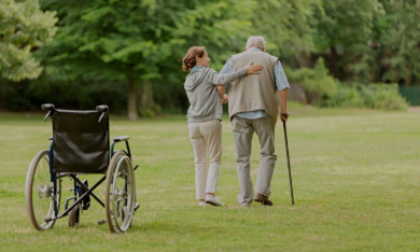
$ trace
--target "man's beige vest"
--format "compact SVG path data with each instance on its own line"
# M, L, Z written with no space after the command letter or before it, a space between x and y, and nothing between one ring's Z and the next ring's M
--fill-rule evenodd
M247 75L242 77L231 83L229 90L229 100L228 104L230 121L234 115L241 112L246 112L259 110L263 110L276 121L279 113L278 106L275 94L277 89L275 84L274 73L274 69L278 58L263 52L257 51L245 52L232 56L232 60L233 72L243 69L252 62L256 65L259 64L263 65L263 70L258 74Z

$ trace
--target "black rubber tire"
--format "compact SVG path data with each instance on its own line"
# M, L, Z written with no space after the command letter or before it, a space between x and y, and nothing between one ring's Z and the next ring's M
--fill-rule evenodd
M53 190L53 182L50 181L50 173L49 152L46 150L42 150L33 158L29 166L26 180L25 193L25 197L28 216L32 225L36 230L43 231L53 227L55 223L55 219L46 223L45 218L54 218L54 201L59 211L61 192L61 179L56 180L57 190L56 195L50 195ZM38 203L42 205L39 208ZM46 208L45 205L49 205Z
M105 207L107 222L111 232L116 233L125 232L130 227L134 213L134 209L136 200L136 191L134 171L132 165L131 160L124 151L118 151L113 154L107 173L105 197ZM120 180L116 181L121 178Z

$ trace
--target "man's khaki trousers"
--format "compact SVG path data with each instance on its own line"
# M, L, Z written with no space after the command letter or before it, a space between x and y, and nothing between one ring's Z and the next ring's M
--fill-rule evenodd
M253 188L251 176L250 158L252 146L252 141L253 133L255 132L259 139L261 151L261 158L257 176L255 193L261 194L268 197L271 192L271 181L277 157L274 153L275 151L275 120L268 116L256 119L247 119L235 115L232 119L232 127L236 149L236 161L239 184L238 202L242 205L251 205L253 198Z

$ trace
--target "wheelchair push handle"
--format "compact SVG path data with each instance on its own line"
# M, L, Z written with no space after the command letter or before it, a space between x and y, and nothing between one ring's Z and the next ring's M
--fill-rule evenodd
M47 104L42 104L41 109L44 110L55 110L55 108L54 104L46 103Z
M46 121L46 120L49 116L53 116L51 115L55 112L55 108L54 104L46 103L48 104L42 104L41 109L44 110L49 110L45 117L44 116L44 121Z
M102 112L102 113L98 121L99 122L103 121L102 120L106 115L109 109L107 105L98 105L96 108L97 112Z
M100 112L105 112L109 110L108 106L106 105L98 105L96 108L97 111Z

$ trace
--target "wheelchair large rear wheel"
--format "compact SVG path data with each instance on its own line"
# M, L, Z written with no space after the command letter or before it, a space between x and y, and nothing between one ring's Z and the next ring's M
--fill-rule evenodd
M38 153L32 160L29 167L26 180L25 196L28 215L32 225L36 229L42 231L53 227L55 220L53 220L46 222L45 219L54 218L54 206L56 205L58 211L60 205L61 187L61 179L56 179L56 193L54 196L54 184L51 180L49 156L49 153L46 149Z
M135 203L136 199L135 178L131 160L124 152L120 151L113 154L107 173L105 199L105 207L107 222L111 231L117 233L126 231L130 226L134 212Z

